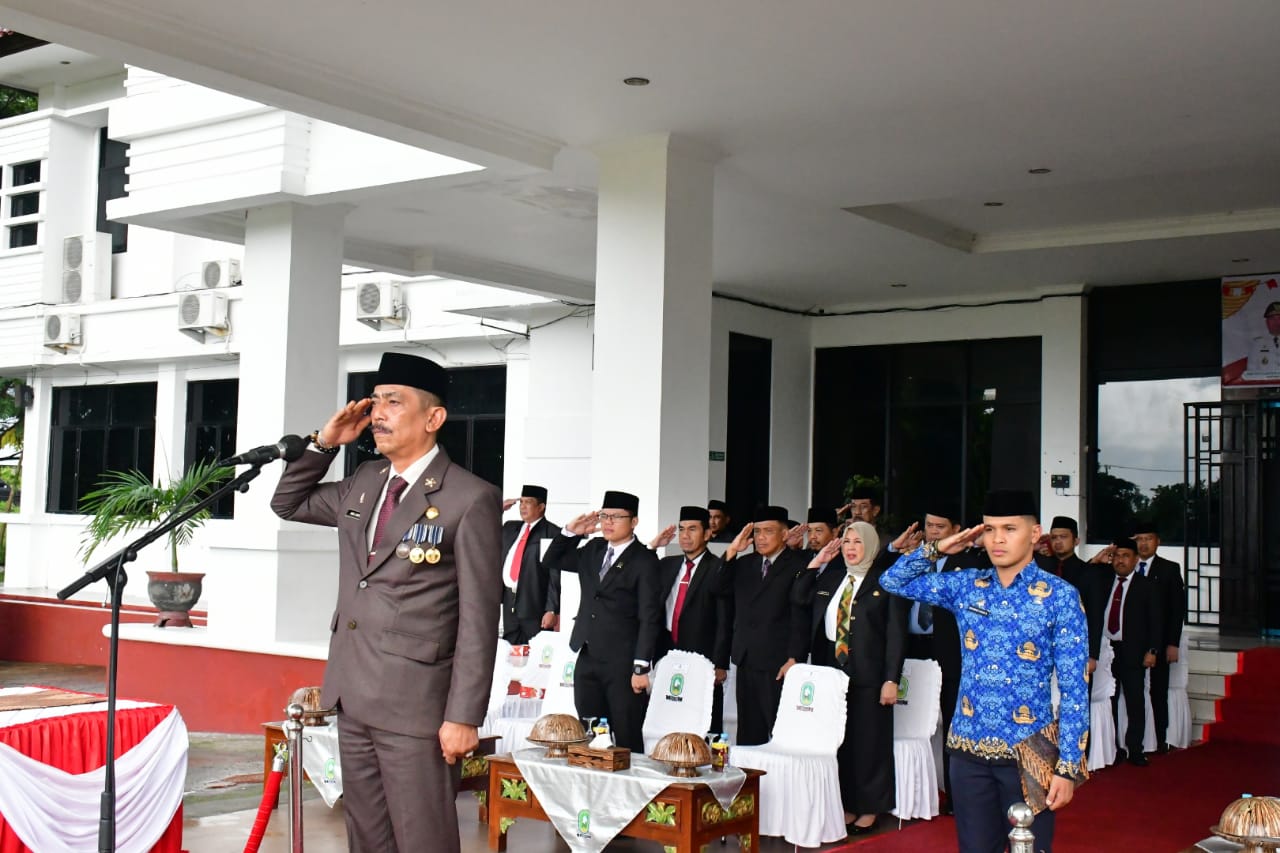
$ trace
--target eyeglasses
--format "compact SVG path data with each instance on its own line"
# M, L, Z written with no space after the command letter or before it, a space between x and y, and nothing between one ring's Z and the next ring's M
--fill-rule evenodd
M612 522L628 519L632 517L630 514L620 513L598 513L598 517L601 521Z

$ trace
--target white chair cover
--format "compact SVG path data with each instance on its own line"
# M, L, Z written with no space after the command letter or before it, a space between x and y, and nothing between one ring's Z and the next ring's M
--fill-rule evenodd
M930 819L939 813L938 768L935 762L933 739L941 718L940 695L942 676L939 665L933 660L907 659L904 663L898 701L894 708L894 748L896 795L896 807L892 813L901 819Z
M1192 717L1187 689L1188 679L1188 635L1184 629L1179 648L1179 660L1170 665L1169 693L1168 697L1169 717L1168 729L1166 734L1167 742L1172 747L1185 748L1191 745Z
M1091 687L1090 718L1090 734L1087 763L1089 771L1097 770L1114 763L1117 750L1114 719L1111 710L1111 697L1115 694L1116 684L1112 671L1112 664L1114 656L1110 641L1105 640L1101 645L1100 654Z
M497 643L495 662L491 684L491 689L486 718L486 722L500 715L502 707L508 697L508 689L513 676L511 671L510 660L512 645L507 641L500 638Z
M735 746L731 753L731 764L766 771L760 786L760 834L782 837L795 846L815 847L847 837L835 754L845 735L848 676L835 668L796 663L785 676L778 715L768 744L753 746Z
M527 738L537 718L548 713L566 713L578 717L573 700L572 671L578 656L568 648L568 636L560 632L544 631L531 638L529 661L520 672L522 686L543 688L547 694L542 700L506 698L497 713L491 713L481 731L481 735L495 735L503 739L499 749L509 752L534 746ZM513 708L525 712L519 716L506 716ZM569 669L566 678L566 665Z
M726 679L722 686L723 696L722 726L724 732L728 734L731 743L737 743L737 724L736 683L736 666L731 661Z
M661 659L654 668L646 714L643 725L643 735L646 754L651 753L660 738L670 732L690 732L701 736L708 733L711 719L715 672L711 661L699 654L681 650L673 650Z

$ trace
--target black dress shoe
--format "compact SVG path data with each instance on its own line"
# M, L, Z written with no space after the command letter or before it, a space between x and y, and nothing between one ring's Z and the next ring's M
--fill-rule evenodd
M1128 759L1128 763L1134 766L1143 767L1150 765L1148 759L1143 755L1139 753L1134 755Z
M1171 751L1171 747L1166 743L1161 743L1157 745L1156 753L1162 755L1167 754Z
M872 833L876 828L876 824L872 824L867 826L860 826L855 823L851 823L847 825L846 829L849 836L857 836Z
M1128 757L1127 751L1123 749L1118 749L1116 753L1115 762L1113 763L1121 763L1127 761Z
M940 814L946 816L954 816L954 810L950 802L951 801L945 801L940 806Z

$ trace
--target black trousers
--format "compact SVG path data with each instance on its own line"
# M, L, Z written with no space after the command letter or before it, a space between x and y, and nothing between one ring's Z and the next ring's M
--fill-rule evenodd
M710 733L723 733L723 717L724 695L724 687L722 683L716 683L713 688L712 711L710 725Z
M964 753L955 753L950 763L951 784L955 794L954 807L959 853L1003 853L1007 848L1010 825L1007 818L1008 807L1024 800L1018 769L1014 764L994 764L971 757ZM1035 839L1034 850L1038 853L1051 853L1055 822L1054 812L1047 809L1036 815L1032 828Z
M747 665L738 665L736 672L736 696L738 707L737 741L742 745L755 745L768 743L782 693L782 680L777 679L777 668L757 669Z
M638 754L644 754L642 728L647 706L647 693L636 693L631 686L633 662L629 659L606 660L592 654L588 643L581 648L574 672L574 698L579 717L607 717L616 744L629 749Z
M1154 726L1157 744L1162 745L1167 744L1167 731L1169 719L1168 693L1169 689L1170 667L1166 657L1166 650L1162 648L1157 648L1157 663L1151 670L1150 694Z
M1139 665L1125 665L1120 658L1124 643L1114 641L1115 656L1112 666L1112 672L1117 685L1117 691L1112 697L1113 718L1116 722L1117 747L1127 750L1130 757L1142 755L1146 721L1146 703L1145 668ZM1127 715L1127 727L1124 742L1120 742L1118 714L1118 704L1120 695L1124 697Z
M941 715L941 728L944 746L943 751L943 784L948 803L954 810L954 804L950 774L950 764L951 756L950 751L945 746L946 740L959 698L960 678L948 678L944 676L941 685L940 703Z
M837 751L838 773L842 802L845 812L859 816L889 813L896 805L895 769L893 751L893 706L879 704L880 687L852 687L848 688L845 738Z
M532 618L522 618L517 615L516 608L516 594L508 588L504 587L502 607L503 631L502 638L514 645L528 644L530 638L541 631L541 614Z

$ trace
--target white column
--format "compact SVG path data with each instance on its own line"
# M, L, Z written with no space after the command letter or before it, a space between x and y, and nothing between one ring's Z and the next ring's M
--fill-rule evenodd
M590 506L597 506L605 489L621 489L641 497L639 535L646 540L665 524L675 522L681 503L705 503L708 476L712 250L713 157L684 141L662 134L618 142L598 149L600 160L594 362L591 378L592 392ZM586 372L563 376L566 383L582 382Z
M162 363L157 370L156 433L153 468L159 481L163 483L182 475L185 469L186 409L187 391L186 370L177 363Z
M1040 306L1042 318L1042 377L1041 382L1042 416L1041 520L1046 529L1055 515L1065 515L1078 520L1082 541L1087 541L1084 493L1087 456L1082 453L1085 440L1084 420L1086 411L1085 336L1085 299L1081 296L1045 299ZM1051 476L1063 473L1071 478L1069 489L1054 489L1051 484Z
M288 433L304 434L322 425L335 410L344 384L338 369L338 331L344 207L283 204L248 211L243 268L245 295L232 316L232 331L241 345L237 434L242 449L271 442ZM272 462L237 500L232 533L212 548L223 552L219 571L205 581L210 633L258 642L319 640L325 636L336 595L336 537L332 530L282 522L268 507L282 464Z

